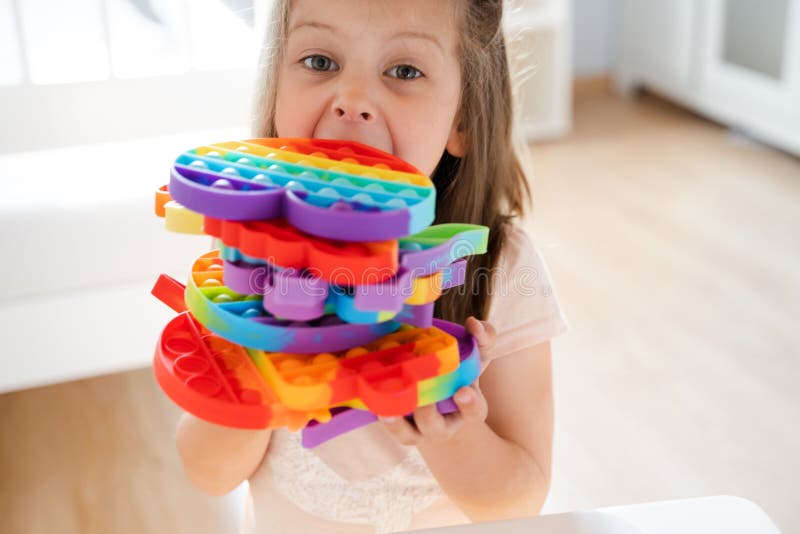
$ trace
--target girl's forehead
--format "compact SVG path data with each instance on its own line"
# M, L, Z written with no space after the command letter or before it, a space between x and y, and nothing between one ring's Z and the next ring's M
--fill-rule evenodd
M454 38L456 26L456 1L452 0L292 0L290 4L289 23L289 35L297 29L310 27L344 35L348 33L359 35L367 32L375 34L388 34L409 33L432 37L442 44Z

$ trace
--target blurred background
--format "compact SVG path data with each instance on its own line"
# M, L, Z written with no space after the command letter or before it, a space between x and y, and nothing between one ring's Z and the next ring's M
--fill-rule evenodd
M557 421L553 486L545 512L724 494L742 496L759 504L786 533L800 528L795 482L800 476L800 116L800 0L514 0L506 26L517 72L518 128L532 150L534 213L524 223L547 259L572 329L553 344ZM218 500L203 496L183 478L172 438L178 411L159 391L148 368L156 336L172 313L148 294L160 271L184 278L190 259L208 247L208 239L168 234L151 212L152 190L165 182L174 154L212 139L233 139L248 135L253 74L270 0L0 0L0 249L2 253L0 412L0 532L233 532L243 507L242 491Z

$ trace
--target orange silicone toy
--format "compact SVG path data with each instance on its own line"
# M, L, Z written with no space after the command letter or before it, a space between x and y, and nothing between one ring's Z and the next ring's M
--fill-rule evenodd
M460 356L456 339L434 327L422 329L403 326L400 330L369 344L334 353L308 354L271 353L249 350L257 366L279 398L288 407L295 410L317 410L338 406L346 406L366 409L380 416L397 416L409 414L418 406L419 396L417 386L421 381L450 373L459 367Z
M285 268L311 268L316 276L331 283L343 285L356 285L368 279L369 283L378 283L394 276L398 268L398 240L371 242L343 242L311 236L297 230L283 220L235 222L205 217L204 232L219 239L228 247L232 247L249 256L266 260L275 265Z

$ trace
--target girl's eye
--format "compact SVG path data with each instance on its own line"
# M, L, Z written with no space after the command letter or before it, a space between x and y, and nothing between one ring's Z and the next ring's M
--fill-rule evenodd
M325 71L338 70L338 65L331 59L326 56L320 55L312 55L302 59L303 64L310 69L317 71Z
M412 80L424 76L424 75L421 71L414 67L409 65L399 65L394 67L393 67L387 71L388 74L401 80Z

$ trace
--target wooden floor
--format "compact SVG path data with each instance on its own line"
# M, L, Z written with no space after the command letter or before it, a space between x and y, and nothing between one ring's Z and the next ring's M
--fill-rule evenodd
M548 261L573 328L554 344L557 400L557 437L553 491L546 510L552 511L717 494L734 494L754 500L787 532L800 528L797 488L800 471L800 161L750 142L651 96L623 102L597 89L578 91L574 134L565 140L534 146L536 215L530 229ZM0 533L182 533L231 532L233 512L229 501L207 499L188 485L179 467L172 437L177 412L156 389L149 370L144 370L0 396Z
M577 98L575 131L567 140L534 146L536 210L532 232L549 263L573 329L554 345L557 405L554 485L548 511L717 494L734 494L756 501L786 532L800 530L797 484L800 477L800 160L747 141L649 95L631 103L591 90Z

